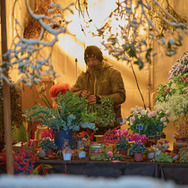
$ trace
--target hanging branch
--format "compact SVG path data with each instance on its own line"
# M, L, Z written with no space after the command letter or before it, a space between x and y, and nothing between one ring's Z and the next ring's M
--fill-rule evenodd
M136 82L137 87L141 97L144 107L145 111L146 110L146 106L145 103L144 98L140 89L136 75L132 64L131 63L131 68Z
M10 83L11 82L4 73L8 70L11 70L16 68L19 70L18 74L20 75L20 79L17 83L21 82L26 85L30 85L39 83L42 79L42 77L47 76L54 78L56 77L56 73L51 62L52 48L58 40L58 35L62 33L69 33L67 27L70 22L66 21L66 19L64 15L66 10L74 14L70 7L74 5L73 3L68 6L64 8L61 8L60 5L56 5L52 3L50 4L51 8L49 11L52 15L50 16L46 16L42 14L38 15L33 13L28 4L27 0L25 0L26 6L29 13L31 17L38 21L42 29L40 35L38 39L29 39L23 38L19 32L20 28L22 31L22 27L17 19L15 17L15 25L16 35L12 42L12 47L2 56L9 57L9 61L3 61L2 66L0 69L0 77ZM41 50L46 48L51 48L51 52L46 56L42 55ZM50 41L45 38L46 34L50 35ZM59 24L59 20L63 20L63 23ZM61 14L52 13L57 12L61 12ZM53 27L58 26L59 27ZM45 67L45 72L44 70Z
M152 57L158 53L152 48L148 45L147 38L157 42L157 44L161 46L165 49L164 51L167 56L173 56L177 51L178 47L182 45L183 38L181 33L187 33L187 27L183 19L177 14L172 9L167 0L167 9L165 9L159 4L157 0L151 0L145 1L141 0L135 2L131 0L126 0L124 1L116 1L117 7L113 10L105 21L104 25L100 28L98 28L94 31L89 30L91 25L95 26L95 23L84 18L85 23L82 27L85 33L87 31L91 33L95 36L100 37L101 43L109 53L111 55L120 60L126 61L128 63L132 62L140 67L138 69L142 69L146 63L150 63ZM88 4L85 4L85 10L88 10ZM168 34L169 36L168 40L163 37ZM84 9L83 8L80 10L78 6L79 11L83 13ZM155 24L154 20L158 22ZM173 15L169 14L172 13ZM88 19L92 20L91 18Z

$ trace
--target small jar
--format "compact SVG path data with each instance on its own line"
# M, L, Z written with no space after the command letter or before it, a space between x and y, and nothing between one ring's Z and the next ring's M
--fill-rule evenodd
M89 156L91 160L104 160L105 156L105 144L96 142L90 144L89 152Z

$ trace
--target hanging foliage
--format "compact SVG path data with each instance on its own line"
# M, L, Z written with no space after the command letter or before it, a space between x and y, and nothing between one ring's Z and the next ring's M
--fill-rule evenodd
M25 0L26 6L30 16L34 19L39 23L41 27L41 31L39 37L35 39L28 39L23 37L19 32L22 27L16 17L15 20L15 27L16 35L13 41L12 40L12 45L10 49L3 55L5 60L2 62L2 66L0 68L0 78L6 80L9 84L11 81L6 75L6 71L14 69L18 69L18 73L20 77L19 81L17 83L21 82L26 85L30 85L39 83L42 79L42 77L46 76L54 78L56 77L56 73L53 68L51 60L52 48L54 44L58 41L58 35L62 33L68 33L67 26L70 22L66 20L65 16L65 11L69 11L73 14L71 7L73 6L73 3L64 8L61 8L60 5L52 3L50 5L50 9L47 11L50 12L50 15L38 14L33 13L28 4L27 0ZM45 56L40 52L47 48L51 49L51 52ZM50 39L48 41L45 36L46 32L50 35Z
M91 32L95 36L100 37L102 44L109 53L110 54L119 60L121 60L138 65L139 69L143 68L145 63L150 63L153 56L160 52L158 52L153 49L153 41L164 48L164 51L167 56L173 56L177 51L178 47L182 45L183 38L182 34L187 33L187 27L185 24L185 20L180 17L173 9L169 4L168 0L165 1L167 9L162 6L157 0L150 0L146 1L142 0L120 0L116 1L116 7L110 14L101 28L97 28L90 17L89 15L87 20L85 12L89 14L87 1L83 0L77 0L77 8L80 12L85 22L82 26L83 31ZM91 31L90 28L94 28L95 26L96 30Z

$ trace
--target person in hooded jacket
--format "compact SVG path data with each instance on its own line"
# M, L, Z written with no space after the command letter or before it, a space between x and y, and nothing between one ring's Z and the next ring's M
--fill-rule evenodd
M116 115L116 119L122 117L121 114L121 104L125 101L126 97L124 85L121 73L110 65L104 60L103 55L100 49L96 46L88 46L85 50L84 55L84 59L87 65L87 69L86 72L82 72L79 76L75 84L72 88L71 91L80 96L81 96L85 97L88 101L89 104L98 104L103 97L109 96L112 100L114 103L114 111Z

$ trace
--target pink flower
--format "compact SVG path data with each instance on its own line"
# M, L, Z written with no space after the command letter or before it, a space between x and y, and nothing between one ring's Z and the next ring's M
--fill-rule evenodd
M151 114L150 112L148 115L149 118L152 118L153 116L152 112Z
M146 111L145 110L141 110L140 112L142 116L145 116L146 115Z
M157 116L157 112L155 111L153 111L153 116Z
M188 81L183 75L182 78L185 82L188 82Z
M161 122L165 122L166 121L166 117L162 117L160 120Z
M113 157L113 153L114 152L110 151L106 154L108 154L111 159Z
M134 110L133 115L136 116L137 114L136 110L135 112Z
M130 118L130 121L133 123L135 121L135 117L134 116Z
M169 117L171 113L171 111L169 110L167 110L166 113Z

